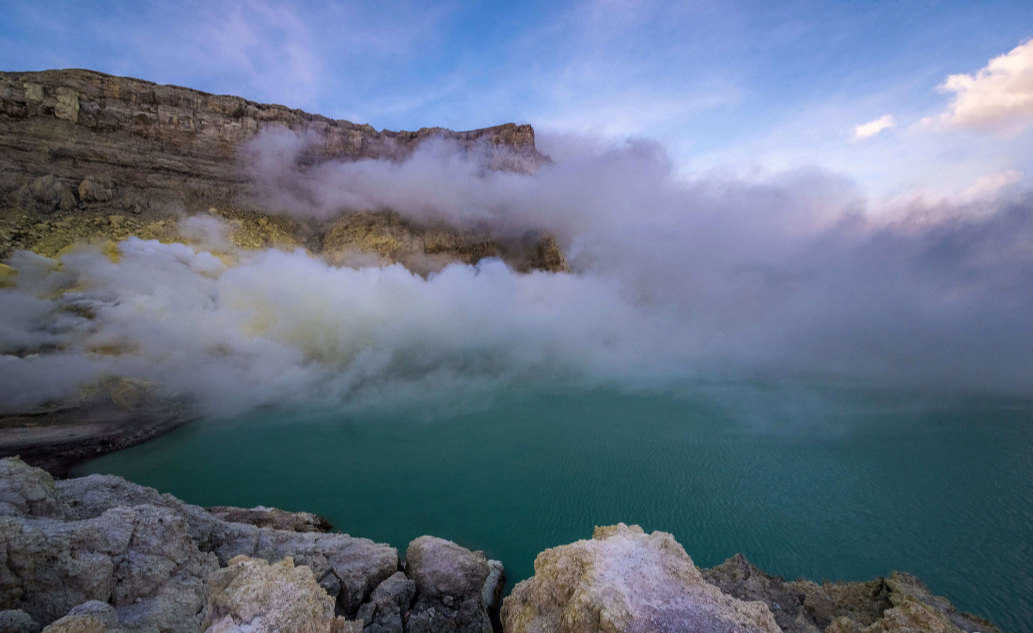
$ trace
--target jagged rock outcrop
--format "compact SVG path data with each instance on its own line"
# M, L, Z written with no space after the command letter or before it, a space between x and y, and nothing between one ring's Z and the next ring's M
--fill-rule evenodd
M502 578L492 573L495 561L488 561L482 552L473 552L446 540L430 536L423 536L411 542L406 553L407 573L414 582L417 598L406 620L406 633L491 633L492 629L489 611L501 588Z
M215 555L201 552L190 539L186 522L172 510L152 506L114 507L91 520L60 522L29 517L0 517L0 539L3 543L4 559L0 568L0 595L6 596L4 607L21 609L40 622L51 622L65 615L75 606L93 600L110 603L118 613L118 619L126 629L152 625L163 631L191 632L196 630L196 616L204 603L204 576L218 568Z
M447 541L424 537L413 542L404 574L395 548L343 534L279 529L220 519L220 515L253 519L253 513L276 516L275 524L296 527L296 522L284 518L292 513L222 508L216 514L114 476L95 476L55 481L51 475L16 458L0 459L0 622L35 632L45 624L62 631L193 632L203 627L214 631L306 630L379 633L411 631L489 631L502 583L501 564ZM95 601L109 605L112 611L79 606ZM292 629L281 626L288 619L302 628Z
M103 243L132 236L169 241L183 238L177 227L180 215L211 211L230 222L229 238L238 248L303 247L319 254L327 246L329 258L340 262L351 251L365 252L413 267L422 273L451 261L471 262L486 256L501 256L516 267L565 270L565 260L538 256L549 243L503 244L490 234L411 222L386 226L378 209L345 209L346 226L269 214L264 184L249 175L242 145L265 129L288 129L313 139L295 160L300 169L310 168L328 160L403 159L427 139L440 138L486 153L488 168L530 172L549 160L535 150L533 129L528 125L509 124L463 132L428 127L415 132L376 131L370 126L332 119L294 109L85 70L54 70L38 72L0 73L0 258L21 247L50 257L79 242Z
M946 599L932 595L920 580L908 574L894 572L888 577L866 582L818 583L806 580L787 581L780 577L767 575L752 565L741 555L736 555L718 566L703 571L704 577L723 591L740 599L762 601L768 606L784 633L907 633L913 631L934 631L938 633L957 633L979 631L983 633L1000 633L998 629L984 619L970 614L959 613Z
M596 529L591 540L584 540L543 551L535 560L535 576L517 584L502 605L502 622L507 633L642 633L659 631L693 633L704 631L715 633L780 632L771 613L762 602L745 602L726 594L706 581L683 549L670 534L658 532L646 535L639 526L618 525Z
M402 572L396 572L376 588L371 596L370 601L363 605L358 612L357 619L361 620L365 633L403 633L405 629L406 615L408 614L416 594L416 584Z

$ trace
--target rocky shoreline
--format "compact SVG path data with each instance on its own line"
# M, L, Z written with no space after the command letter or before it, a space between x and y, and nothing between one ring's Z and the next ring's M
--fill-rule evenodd
M714 568L700 570L671 535L622 524L596 529L592 538L546 550L535 559L535 576L518 583L503 601L503 564L452 542L426 535L412 541L403 555L392 546L325 530L330 526L313 515L262 508L202 508L117 477L97 475L61 480L16 458L0 459L0 631L25 633L248 632L280 631L376 633L459 632L467 633L622 632L951 633L1000 631L982 618L957 612L946 599L933 596L916 577L898 573L868 582L821 584L806 580L790 581L767 575L738 555Z

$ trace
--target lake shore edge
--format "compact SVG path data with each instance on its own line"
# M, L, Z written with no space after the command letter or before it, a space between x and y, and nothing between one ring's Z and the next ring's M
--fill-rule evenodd
M670 534L623 525L597 528L592 538L546 550L537 557L534 576L517 584L503 602L503 564L450 541L424 535L410 543L403 557L395 547L324 530L330 527L313 515L264 508L208 510L108 474L61 480L16 458L0 459L0 539L6 556L0 562L0 629L54 633L89 624L99 631L216 631L247 627L271 631L290 621L290 630L363 631L664 631L877 632L910 631L1000 631L983 618L958 612L945 598L933 596L917 578L900 572L868 582L820 583L769 576L738 555L713 568L700 570Z

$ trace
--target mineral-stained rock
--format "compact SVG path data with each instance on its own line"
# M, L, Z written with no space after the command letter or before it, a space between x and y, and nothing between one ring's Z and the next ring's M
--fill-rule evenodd
M409 269L422 274L439 270L449 263L459 262L473 264L487 257L502 257L506 254L497 241L483 234L470 231L460 231L444 225L426 225L408 219L389 211L347 213L327 222L324 228L321 250L325 258L334 265L349 265L360 255L373 255L382 263L401 263Z
M768 605L784 633L912 633L955 633L977 631L984 633L999 633L998 629L978 616L960 613L944 598L933 596L919 580L911 575L895 572L888 577L865 582L817 583L808 580L786 581L782 577L768 575L752 565L741 555L736 555L718 566L702 571L705 578L726 593L744 600L759 600Z
M34 179L25 187L19 190L20 201L24 205L42 212L49 212L58 209L65 211L75 208L76 200L69 186L64 182L53 175L47 174Z
M78 186L79 200L85 204L103 202L109 202L114 196L114 186L111 177L104 177L86 176Z
M369 601L359 609L357 619L362 621L364 633L404 633L405 619L416 593L416 586L414 582L406 577L403 572L397 572L381 583L374 591Z
M319 585L308 566L295 566L291 557L272 564L262 560L237 555L227 567L214 572L208 576L207 600L201 628L211 633L226 633L230 631L246 631L250 633L329 633L334 616L334 601Z
M412 633L491 633L490 606L484 602L483 595L495 596L502 578L492 571L501 564L491 565L482 552L473 552L447 540L423 535L409 544L406 557L406 574L415 582L416 600L408 617L406 631ZM490 577L493 586L485 587Z
M521 260L516 263L515 268L523 273L538 270L552 272L569 272L569 266L554 236L546 232L534 231L524 236L521 251L523 255Z
M399 564L397 551L393 548L375 543L367 539L355 538L342 534L299 533L257 528L240 524L224 524L251 529L237 532L235 541L227 529L221 538L226 539L215 550L221 560L240 554L275 561L290 556L298 563L310 567L321 585L330 595L336 598L339 610L349 618L354 619L361 604L367 600L377 585L397 571Z
M516 585L512 593L502 604L502 622L507 633L559 633L604 632L608 633L683 632L733 633L758 632L778 633L779 629L766 605L759 602L744 602L723 593L716 587L706 582L685 551L670 534L656 532L646 535L640 527L620 525L596 529L592 540L585 540L543 551L535 560L535 576Z

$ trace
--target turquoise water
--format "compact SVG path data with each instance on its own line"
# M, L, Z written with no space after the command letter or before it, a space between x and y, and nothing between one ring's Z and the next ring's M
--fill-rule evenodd
M229 421L196 423L152 442L87 463L79 472L114 473L202 505L268 505L323 514L341 531L404 547L412 538L427 533L448 538L503 560L511 583L532 574L533 558L542 549L590 536L594 525L622 521L673 533L700 566L713 566L739 551L767 572L794 578L861 580L905 569L962 608L989 617L1006 631L1031 631L1033 619L1033 402L915 396L841 388L729 384L658 393L599 390L559 393L535 391L499 395L490 405L463 412L405 409L342 414L267 412Z

